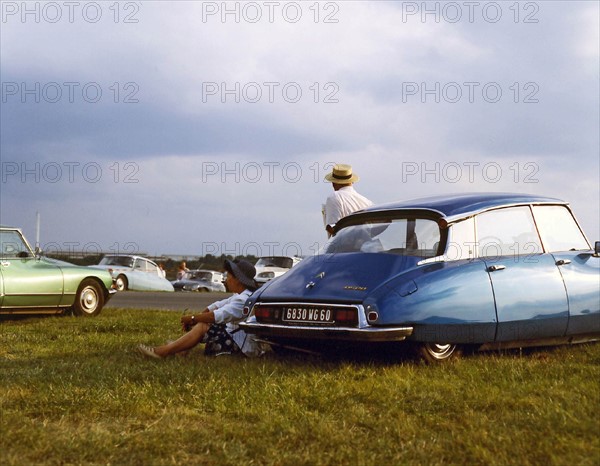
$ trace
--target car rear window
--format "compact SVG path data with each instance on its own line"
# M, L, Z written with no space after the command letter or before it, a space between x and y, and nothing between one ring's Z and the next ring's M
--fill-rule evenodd
M440 239L440 231L437 222L430 219L414 218L402 218L349 226L342 229L331 239L324 249L324 253L349 253L353 252L376 253L384 253L422 257L436 257Z

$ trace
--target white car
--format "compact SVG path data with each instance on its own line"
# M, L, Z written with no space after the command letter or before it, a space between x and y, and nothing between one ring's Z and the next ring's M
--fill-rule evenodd
M116 288L120 291L130 290L145 291L161 291L174 292L173 285L163 276L162 272L155 262L140 256L132 255L107 255L93 268L100 268L108 270L116 281Z
M255 267L257 272L255 276L255 281L261 285L273 279L282 275L300 262L302 258L295 256L266 256L261 258L256 262Z

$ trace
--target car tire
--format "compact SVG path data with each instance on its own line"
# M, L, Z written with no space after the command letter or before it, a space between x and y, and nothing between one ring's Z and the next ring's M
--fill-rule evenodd
M104 294L100 285L96 280L88 278L82 281L77 292L75 302L73 306L73 311L76 316L97 316L101 311L104 304Z
M203 288L199 288L198 291L199 292L205 293L209 292L209 289L207 288L201 287Z
M453 344L445 344L439 343L423 342L416 345L416 354L420 359L429 364L434 364L460 357L462 353L462 349L459 345Z
M126 276L124 275L118 275L117 279L116 280L116 287L118 291L127 291L128 289L128 280Z

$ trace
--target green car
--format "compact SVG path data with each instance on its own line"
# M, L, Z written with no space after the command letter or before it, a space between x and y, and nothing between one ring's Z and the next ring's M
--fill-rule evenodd
M71 311L76 315L87 316L97 316L104 305L116 291L111 275L108 271L74 265L41 257L35 254L20 230L16 228L0 226L0 314L47 314Z

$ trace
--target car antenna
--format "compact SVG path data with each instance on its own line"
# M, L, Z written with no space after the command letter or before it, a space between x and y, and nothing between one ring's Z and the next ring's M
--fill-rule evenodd
M39 211L36 211L36 242L35 246L36 250L39 250L40 246L40 215Z

